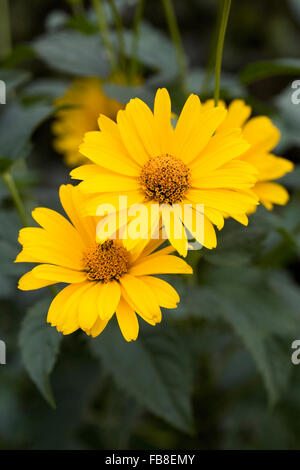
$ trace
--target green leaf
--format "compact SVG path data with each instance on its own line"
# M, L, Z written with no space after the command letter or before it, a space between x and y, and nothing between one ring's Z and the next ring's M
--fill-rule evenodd
M128 86L109 83L103 85L103 90L108 96L113 98L126 105L132 98L139 98L145 102L150 106L153 107L154 96L153 92L144 86Z
M274 278L267 272L253 268L247 267L233 270L228 268L214 268L210 273L206 273L206 281L211 287L218 302L217 311L233 328L242 340L252 356L263 379L272 405L278 400L288 381L290 370L290 344L295 334L299 331L300 307L295 308L296 304L295 297L299 300L300 290L295 287L291 281L286 280L286 284L294 293L293 303L287 301L282 292L278 287L278 278ZM284 351L275 337L281 337L285 344Z
M140 33L138 45L137 57L138 61L158 73L147 80L150 86L157 86L166 82L174 81L178 75L178 68L175 51L172 43L168 37L145 21L140 24ZM126 56L131 57L133 35L131 31L125 31L124 34ZM116 45L117 43L117 35L112 33L112 39Z
M281 133L281 139L278 146L276 148L277 152L281 152L288 146L300 146L300 134L299 136L300 118L299 105L292 103L292 95L295 89L288 87L282 91L275 100L276 107L278 108L278 114L273 117L273 120L276 126L280 129Z
M109 65L103 47L102 47L99 34L90 35L86 35L76 31L63 31L47 34L33 42L33 48L41 59L45 61L48 65L56 70L72 75L83 76L92 76L107 77L109 74Z
M242 84L249 84L256 81L266 78L281 75L300 75L300 59L291 59L287 58L285 59L279 59L268 61L262 61L253 63L245 67L241 73L240 78Z
M50 79L41 79L34 81L27 86L24 91L24 96L32 98L43 98L48 99L51 103L57 98L63 95L67 89L70 85L70 82L66 80Z
M223 98L241 98L246 95L246 90L239 82L235 76L228 73L222 73L221 90L221 94ZM202 94L202 90L206 76L205 70L201 68L195 68L189 72L187 79L187 86L190 93ZM204 91L209 95L212 96L214 88L214 77L212 73L206 86L208 88Z
M152 329L141 332L137 341L128 343L123 339L117 325L113 323L107 327L100 337L91 340L90 345L93 354L100 359L105 367L113 376L116 382L143 405L151 411L182 431L191 432L192 428L192 417L190 400L191 390L191 366L189 357L182 338L171 329L164 329L157 326Z
M49 376L52 371L56 361L62 336L53 328L46 323L46 317L49 306L50 298L38 302L32 307L28 311L23 321L20 333L19 340L23 363L25 368L36 385L44 397L51 406L55 407L54 399L50 383Z
M14 263L15 258L20 250L20 246L17 242L19 228L21 228L19 218L15 211L4 210L2 209L0 213L0 275L4 277L19 276L25 273L26 269L24 265L18 263ZM16 280L14 277L13 282L14 288L16 285Z
M232 327L242 340L253 358L262 377L272 406L279 400L281 394L287 385L291 370L289 345L284 349L280 346L274 338L268 337L265 338L262 332L257 331L257 325L251 323L250 319L232 304L228 301L224 301L221 312L223 317Z
M289 5L294 18L298 20L299 23L300 21L300 4L299 0L288 0Z
M14 263L14 261L19 251L16 246L9 242L4 240L0 240L0 273L4 275L19 275L25 273L25 268L19 265Z
M296 165L293 172L287 173L284 177L279 180L279 182L285 186L286 186L291 189L300 189L300 164ZM300 137L299 140L300 142Z
M30 151L30 139L32 134L41 123L51 115L54 109L52 106L40 103L30 106L25 107L15 100L11 105L7 105L0 117L0 171L6 171L16 160L27 157Z
M266 231L262 227L255 224L251 224L247 227L239 226L241 225L231 221L228 221L219 240L218 245L214 250L206 252L204 256L207 261L218 266L228 266L235 267L248 264L259 252L263 241L266 235Z
M20 44L13 48L10 54L3 59L0 63L1 63L1 67L9 68L11 69L19 66L21 63L31 59L35 57L35 52L28 45Z
M13 90L27 82L30 78L30 73L24 70L8 69L0 69L0 80L4 81L6 85L6 93L8 94Z

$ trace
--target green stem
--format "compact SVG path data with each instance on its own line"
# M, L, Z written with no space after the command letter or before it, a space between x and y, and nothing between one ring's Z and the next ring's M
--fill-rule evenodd
M105 48L106 48L108 59L110 63L112 71L113 72L117 70L117 61L115 57L113 46L111 42L109 34L109 30L106 19L103 7L102 0L92 0L92 3L97 16L99 27L101 37Z
M215 25L212 37L210 48L209 55L204 75L200 89L200 95L207 95L209 91L211 81L214 70L216 58L216 48L218 36L220 25L222 9L222 0L218 0L218 8L216 25Z
M22 222L25 227L29 226L29 223L25 208L17 188L16 184L12 175L11 172L8 171L2 174L3 179L6 184L8 188L15 206L18 213ZM55 286L50 284L49 289L55 298L58 292Z
M176 17L174 8L171 0L162 0L163 5L171 37L175 48L177 59L180 77L180 79L184 89L186 89L186 85L187 65L183 45L178 25Z
M215 106L217 106L219 101L220 91L220 82L221 70L223 50L225 36L228 20L230 9L231 4L231 0L223 0L222 11L220 26L218 37L216 53L215 74L215 79L214 96Z
M119 52L120 62L122 70L126 70L126 63L125 46L123 28L122 20L120 16L114 0L109 0L110 5L114 18L116 28L117 32L119 47Z
M4 182L5 182L8 188L15 206L24 226L28 226L28 220L25 208L22 201L20 196L12 174L8 171L2 174Z
M4 58L8 54L10 53L12 45L11 42L11 32L10 21L9 0L0 0L0 59Z
M137 62L138 45L140 26L140 24L143 14L145 2L144 0L138 0L138 2L135 15L133 29L133 36L131 54L131 60L129 70L129 83L131 84L132 83L135 76L136 76L137 70L138 60Z

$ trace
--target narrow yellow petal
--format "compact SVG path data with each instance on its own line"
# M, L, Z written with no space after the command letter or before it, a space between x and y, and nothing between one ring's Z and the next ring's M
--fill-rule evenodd
M46 286L53 285L56 281L47 280L35 278L34 271L35 267L34 269L30 271L25 274L19 279L18 288L23 291L34 290L42 288Z
M92 328L96 321L98 316L98 309L97 302L99 295L99 287L97 283L90 283L91 287L84 292L79 300L78 307L78 320L80 327L84 330Z
M161 313L157 301L153 297L151 289L143 282L137 278L132 275L127 274L121 277L120 282L126 293L133 304L137 306L137 311L142 313L146 316L154 319L155 320L160 317Z
M171 285L165 281L151 276L143 276L139 279L141 279L150 287L154 294L160 306L166 308L170 308L172 309L177 307L177 304L180 300L179 296L175 289Z
M165 255L157 256L151 256L145 258L135 265L130 268L130 274L133 276L140 276L156 274L192 274L193 272L192 268L182 259L176 256Z
M57 282L70 283L80 283L86 281L86 273L82 271L77 271L62 267L48 264L42 264L35 267L34 270L34 275L39 279Z
M98 302L98 309L101 320L109 320L116 311L118 305L120 300L121 294L120 284L116 281L112 281L102 285L97 302Z
M116 314L119 326L124 337L126 341L136 340L138 336L139 328L138 320L134 311L123 298L121 300L117 308Z

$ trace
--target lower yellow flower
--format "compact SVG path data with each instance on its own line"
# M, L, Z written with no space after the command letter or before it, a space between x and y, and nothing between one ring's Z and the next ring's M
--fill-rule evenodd
M24 290L37 289L57 283L68 283L53 300L49 309L47 321L64 334L69 334L80 328L94 337L100 334L115 313L124 338L128 341L135 340L138 335L139 326L136 313L152 326L161 321L161 308L176 308L180 298L177 293L167 282L152 276L156 274L183 273L192 274L192 268L183 260L170 254L173 250L171 246L158 250L162 240L153 240L145 245L145 240L132 250L127 250L120 240L107 239L103 242L97 241L96 232L98 217L81 217L77 209L82 203L83 196L78 188L70 185L61 185L60 196L61 203L71 222L55 211L45 208L36 208L31 215L40 226L23 228L20 232L19 241L23 247L15 262L41 263L19 279L19 289Z
M56 106L65 109L60 109L56 114L56 120L53 125L52 129L55 136L54 147L58 152L63 154L65 158L65 163L70 166L74 166L89 161L79 153L78 149L86 132L97 129L97 119L102 112L114 120L118 111L123 105L117 101L106 96L102 89L102 81L97 78L88 78L76 79L73 84L62 97L56 100Z
M283 186L273 181L283 176L288 172L292 171L294 167L292 162L284 158L277 156L270 152L276 147L280 139L280 131L273 125L271 120L265 116L254 117L248 120L251 114L251 107L245 104L244 100L234 100L228 107L228 112L226 117L216 131L216 134L226 131L235 127L242 128L243 137L252 145L246 152L239 156L240 159L253 165L258 170L257 181L253 189L262 204L269 210L273 209L273 204L285 205L289 198L289 194ZM204 104L203 109L208 109L214 106L213 100L209 100ZM249 212L255 211L256 207L254 206ZM225 107L224 101L219 104Z

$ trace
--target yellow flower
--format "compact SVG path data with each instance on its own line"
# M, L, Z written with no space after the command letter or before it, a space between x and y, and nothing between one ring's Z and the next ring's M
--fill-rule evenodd
M203 111L198 96L191 94L187 100L177 122L174 130L171 124L171 102L167 89L159 89L155 95L154 114L141 99L132 99L125 108L117 113L117 124L103 115L98 120L100 131L88 132L80 148L80 152L95 163L82 166L72 171L71 176L76 179L83 180L80 184L80 189L90 197L85 209L86 214L96 214L97 208L101 203L111 203L118 207L118 199L120 195L128 196L128 204L142 203L148 206L154 203L162 204L162 219L164 223L170 212L165 207L192 205L192 212L198 210L196 205L204 204L204 214L203 233L194 234L193 228L175 211L172 220L173 226L182 231L182 237L174 237L174 230L169 230L168 237L171 243L180 254L187 256L187 238L182 223L207 248L215 248L217 241L213 224L220 229L224 226L224 213L245 223L243 216L249 208L257 203L257 197L250 189L255 183L257 170L249 163L237 159L251 146L241 137L241 130L235 127L215 135L215 131L225 119L227 112L223 106Z
M273 209L273 204L285 205L289 198L289 194L283 186L272 181L284 176L288 172L292 171L294 167L292 162L284 158L277 156L270 152L276 147L280 139L280 131L273 125L271 120L265 116L260 116L248 119L251 113L251 107L245 104L244 100L234 100L228 107L228 112L226 117L216 131L216 134L221 133L234 127L242 127L243 136L251 145L250 149L238 158L251 164L257 168L258 172L258 180L253 190L259 198L260 202L269 210ZM210 100L203 105L203 109L211 109L214 101ZM225 103L221 102L220 105L225 107ZM254 211L255 207L251 209Z
M73 85L66 92L62 97L56 100L56 106L63 108L57 111L56 116L56 120L53 124L52 130L56 137L54 141L54 148L60 153L64 155L65 163L69 166L75 166L88 161L79 153L78 149L86 132L91 131L97 128L97 120L101 112L113 119L115 119L118 110L122 108L122 104L117 101L106 96L102 89L102 83L100 79L96 78L81 78L74 81Z
M171 246L158 250L161 240L152 241L145 246L143 242L130 251L126 250L120 240L108 239L100 243L96 236L97 217L81 217L77 209L82 202L83 196L78 188L71 185L61 185L60 196L61 203L71 222L55 211L45 208L36 208L31 215L40 226L23 228L20 232L19 241L23 247L15 262L41 263L19 279L19 289L24 290L37 289L57 283L65 283L70 284L60 291L53 300L49 309L47 321L64 334L69 334L80 328L94 337L100 334L115 312L123 337L128 341L137 339L139 326L136 314L140 315L145 321L153 325L161 321L161 308L176 308L179 298L177 292L166 282L152 275L158 274L181 273L191 274L193 270L183 259L169 254L173 251Z

